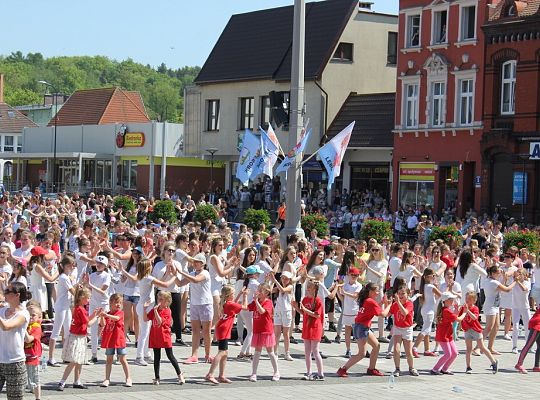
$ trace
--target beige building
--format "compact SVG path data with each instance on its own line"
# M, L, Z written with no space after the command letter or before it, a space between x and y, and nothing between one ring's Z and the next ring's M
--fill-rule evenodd
M193 85L185 90L185 155L203 156L210 147L218 149L215 158L224 162L226 167L224 187L230 189L236 184L234 179L239 143L246 127L256 131L261 125L264 129L273 117L273 109L276 105L269 96L270 91L276 91L286 104L290 88L293 7L289 6L232 16ZM369 5L353 0L334 0L308 3L306 7L305 104L305 117L313 131L306 155L317 150L328 128L352 92L359 94L394 92L397 36L397 16L375 13L368 9ZM364 159L382 161L389 164L391 159L391 149L356 148L353 155L351 147L346 159L353 162L360 162ZM326 173L316 162L310 162L304 169L304 183L316 188L325 181ZM286 153L288 129L286 125L275 130ZM344 175L350 176L347 163L344 167ZM349 187L349 182L343 182L343 187Z

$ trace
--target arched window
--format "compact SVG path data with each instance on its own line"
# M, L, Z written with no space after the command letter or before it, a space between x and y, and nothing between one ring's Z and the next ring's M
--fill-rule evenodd
M516 73L516 60L512 60L506 62L502 64L501 71L501 114L506 115L510 115L515 113L515 95Z

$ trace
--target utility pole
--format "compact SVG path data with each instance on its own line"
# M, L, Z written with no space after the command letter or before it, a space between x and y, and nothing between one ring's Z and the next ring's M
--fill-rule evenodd
M292 59L291 71L290 106L290 128L289 133L288 148L294 148L300 139L301 133L304 123L303 117L304 97L304 65L305 43L305 0L294 0L294 6ZM301 196L301 169L299 165L302 161L298 155L287 173L286 192L286 218L285 227L281 232L281 239L284 244L288 235L296 234L304 237L304 233L300 226L301 210L300 204Z

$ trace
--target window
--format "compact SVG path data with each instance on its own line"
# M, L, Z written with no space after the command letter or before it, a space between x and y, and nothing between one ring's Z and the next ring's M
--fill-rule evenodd
M271 116L271 109L270 96L261 96L260 101L261 106L260 121L260 125L263 129L267 129L268 126L270 122Z
M22 136L18 136L17 139L16 151L17 153L21 153L22 151L22 146L23 138Z
M124 160L122 164L122 187L125 189L136 189L137 183L137 160Z
M404 113L405 117L405 128L416 128L418 125L419 96L418 98L419 84L406 84L405 87L405 109Z
M445 120L444 111L445 89L445 82L433 82L432 85L432 94L431 121L431 125L434 127L440 127L444 125Z
M253 129L254 121L254 98L251 97L247 98L240 98L240 129Z
M220 104L220 100L207 100L207 131L219 131L219 120Z
M417 15L409 15L407 18L407 36L406 47L416 47L420 46L420 20L421 18L419 14Z
M14 136L11 136L8 135L4 136L4 147L3 151L6 152L14 152Z
M347 43L343 42L338 44L338 46L334 54L332 59L334 60L341 61L353 61L353 44L351 43Z
M434 12L433 17L434 15L433 22L433 37L432 44L439 44L447 42L447 10L440 11Z
M475 39L476 35L475 29L476 27L476 6L469 6L461 8L461 17L460 36L460 40L462 41Z
M398 36L397 32L388 32L387 54L387 64L394 65L397 63L397 42Z
M516 73L516 60L505 62L502 66L501 98L501 114L514 114L515 110L515 95Z
M472 124L473 120L473 101L474 83L472 79L463 79L459 81L459 125L468 125Z

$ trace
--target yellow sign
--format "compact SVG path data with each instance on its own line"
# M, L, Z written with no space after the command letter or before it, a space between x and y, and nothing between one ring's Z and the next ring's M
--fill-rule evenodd
M123 147L143 147L145 142L145 138L144 133L140 132L129 132L125 134Z

